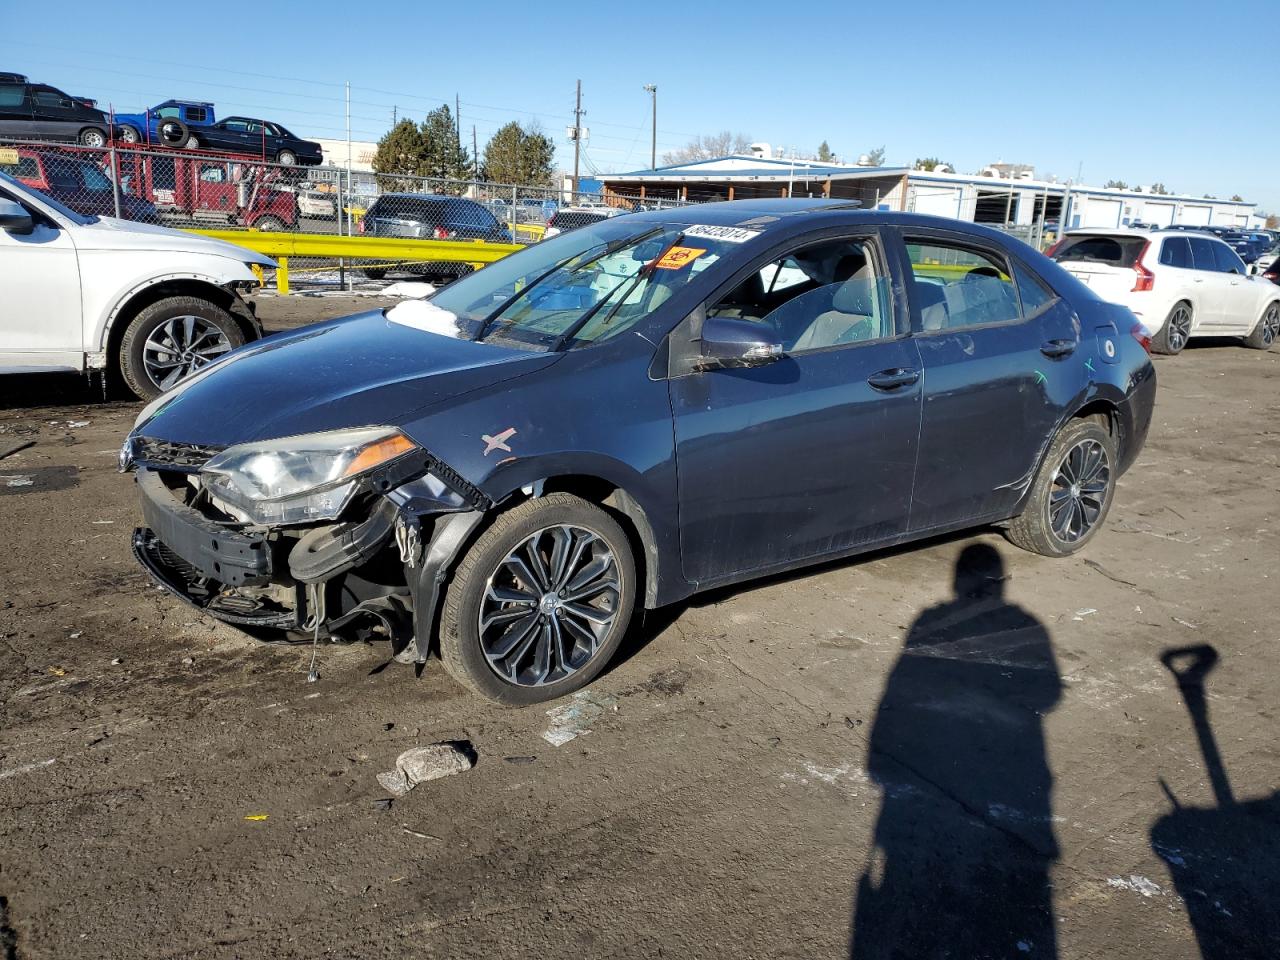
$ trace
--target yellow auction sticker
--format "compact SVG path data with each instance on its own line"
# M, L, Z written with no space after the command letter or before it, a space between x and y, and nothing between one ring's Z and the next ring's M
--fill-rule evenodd
M655 265L656 269L677 270L682 268L706 252L706 249L677 246L669 249L659 260Z
M0 148L0 165L16 165L20 159L16 148Z

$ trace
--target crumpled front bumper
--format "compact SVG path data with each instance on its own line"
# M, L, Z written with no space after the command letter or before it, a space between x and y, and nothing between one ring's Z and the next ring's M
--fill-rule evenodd
M137 478L146 526L134 530L131 546L136 559L159 586L202 611L235 625L290 629L297 625L297 613L247 595L229 593L225 588L268 584L272 578L272 556L269 544L264 536L241 533L218 524L176 500L157 473L140 467Z

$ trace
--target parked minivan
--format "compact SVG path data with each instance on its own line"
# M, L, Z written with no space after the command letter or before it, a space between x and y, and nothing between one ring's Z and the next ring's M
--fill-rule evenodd
M94 100L71 96L52 86L31 83L24 77L17 82L0 79L0 136L45 140L71 140L90 147L104 147L108 141L109 122L106 113L96 108Z

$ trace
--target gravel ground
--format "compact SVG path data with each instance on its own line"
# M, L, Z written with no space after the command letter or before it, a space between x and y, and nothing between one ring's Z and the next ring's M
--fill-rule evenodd
M12 377L0 384L0 447L25 438L36 443L0 463L0 958L383 957L891 957L1247 958L1280 956L1279 629L1277 622L1280 352L1256 353L1222 341L1158 362L1159 398L1148 448L1120 486L1108 526L1080 557L1057 562L1022 553L986 530L711 594L651 616L588 695L540 708L500 710L466 695L431 661L419 677L374 646L322 647L319 683L307 685L308 648L266 645L196 614L151 585L132 560L127 539L139 516L132 480L114 472L116 452L139 404L104 400L78 377ZM467 740L476 765L392 801L375 777L411 747ZM1213 648L1218 663L1188 694L1216 745L1216 794L1182 694L1160 655L1188 644ZM368 297L263 298L259 312L271 330L380 304ZM578 735L554 747L546 732Z

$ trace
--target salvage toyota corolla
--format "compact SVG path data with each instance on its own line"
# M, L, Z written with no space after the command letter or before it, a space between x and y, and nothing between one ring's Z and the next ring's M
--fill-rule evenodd
M618 647L636 608L668 604L705 589L957 529L996 523L1016 545L1053 558L1072 554L1094 537L1147 433L1156 388L1144 329L1125 308L1105 303L1051 261L1005 235L958 221L859 210L839 201L763 200L725 203L609 218L529 248L458 281L430 298L301 329L237 350L146 407L122 450L122 468L135 469L145 522L132 539L137 558L160 584L216 619L308 639L385 640L401 662L421 662L437 652L448 672L477 693L504 704L527 704L563 695L596 677Z

